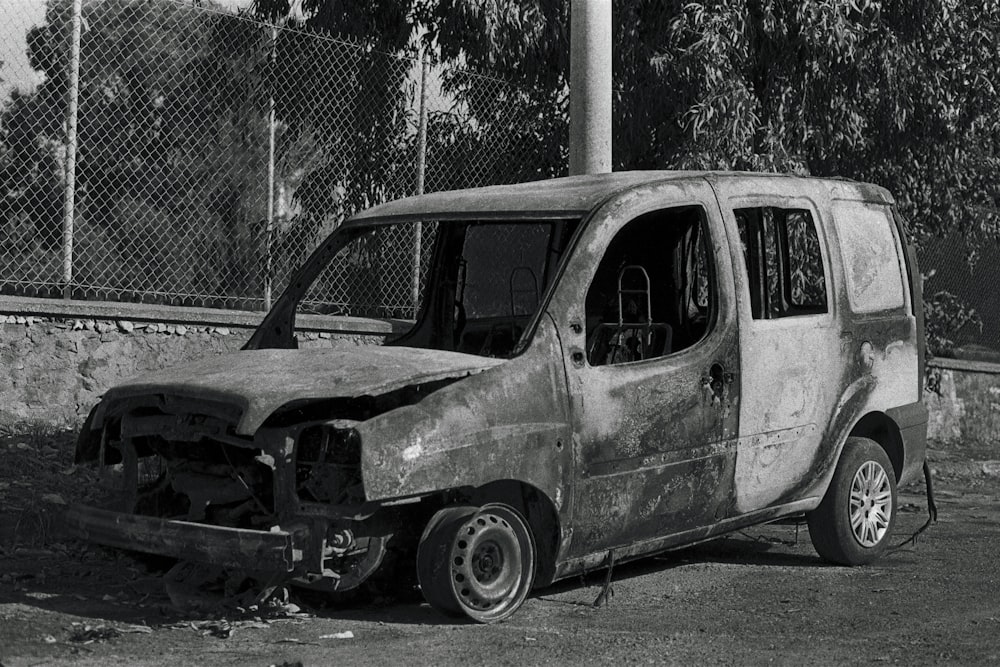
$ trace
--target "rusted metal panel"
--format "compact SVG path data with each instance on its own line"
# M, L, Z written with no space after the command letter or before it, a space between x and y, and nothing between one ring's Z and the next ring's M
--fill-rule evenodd
M577 556L708 523L726 515L731 498L739 399L737 332L731 268L728 259L728 241L711 188L702 177L644 185L613 198L595 214L570 261L550 308L563 336L563 359L570 389L577 473L576 503L570 556ZM717 270L715 321L707 337L689 349L663 357L620 365L592 366L585 360L584 299L606 247L625 224L646 213L691 205L699 207L706 223ZM732 379L712 389L710 376L715 365Z
M487 219L499 216L507 218L553 214L564 216L568 214L581 215L588 212L609 197L628 188L645 183L685 177L686 172L660 171L624 172L554 179L513 185L491 186L456 191L432 193L386 203L358 213L344 224L349 225L376 220L384 221L414 218L445 219L457 216Z
M840 338L830 315L741 322L741 356L744 381L740 420L740 433L736 469L736 512L746 512L762 508L784 497L805 478L811 478L823 439L827 419L843 392L843 360L840 349Z
M297 350L250 350L208 359L140 377L118 385L106 394L105 405L127 397L155 394L171 394L231 403L240 406L242 414L236 428L238 434L252 435L275 410L294 401L382 394L405 386L472 374L500 364L500 360L446 351L408 348L363 346L347 348ZM93 426L98 427L103 423L99 414Z
M259 531L216 526L115 512L88 507L73 507L65 515L65 525L69 533L76 537L114 547L162 555L249 571L291 572L302 558L301 548L296 546L293 533L281 531Z
M531 347L524 354L484 372L438 390L419 403L379 415L357 426L362 440L362 469L368 499L390 498L462 486L477 487L496 480L509 479L522 480L547 494L558 509L565 511L565 491L570 485L571 475L565 381L559 357L558 343L551 321L543 317Z
M883 206L887 212L892 196L877 186L836 181L802 181L792 184L777 178L741 179L720 176L715 183L728 226L735 231L732 209L748 206L773 206L808 209L815 220L823 251L828 313L755 321L750 311L744 254L734 251L739 301L742 372L746 382L740 416L740 439L736 468L736 511L745 513L805 496L817 504L831 478L842 445L854 424L866 414L917 400L912 394L917 382L915 321L905 310L902 256L898 239L889 238L889 257L870 258L870 247L850 248L854 265L882 261L881 277L894 278L894 295L872 292L868 302L894 309L896 313L873 317L853 314L850 286L870 288L866 267L853 279L845 276L844 244L857 243L856 234L841 237L832 197L870 202L864 207Z

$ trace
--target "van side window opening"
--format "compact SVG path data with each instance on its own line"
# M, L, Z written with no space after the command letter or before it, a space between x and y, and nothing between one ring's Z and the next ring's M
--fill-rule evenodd
M713 280L715 273L708 250L703 210L695 205L652 212L636 218L621 229L609 244L586 295L586 324L587 358L591 366L611 365L661 357L686 349L705 336L716 296Z
M767 319L829 312L821 246L812 215L808 210L771 207L740 208L734 211L746 262L752 315L754 319Z

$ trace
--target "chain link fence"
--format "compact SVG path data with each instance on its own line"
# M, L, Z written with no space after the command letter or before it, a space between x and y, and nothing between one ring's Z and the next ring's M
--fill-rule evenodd
M273 25L205 0L9 0L0 6L0 241L0 294L258 310L266 307L317 243L353 212L384 201L421 192L536 179L553 175L536 151L541 137L553 135L530 92L468 70L432 66L411 54L385 54L291 24ZM960 238L928 239L921 248L931 350L937 354L1000 359L1000 292L997 282L1000 248L968 249ZM336 312L337 304L364 303L364 312L401 317L412 315L420 271L416 269L430 229L401 230L380 237L369 264L380 283L364 295L316 295L325 312Z
M1000 362L1000 246L995 242L971 245L962 236L954 235L942 238L937 237L925 240L918 251L921 271L924 276L924 296L929 348L936 355L986 361Z
M2 35L0 79L0 294L137 302L254 310L265 308L316 244L353 212L384 201L426 191L527 180L546 176L528 148L540 131L524 91L479 73L432 66L417 56L381 53L288 23L274 26L254 19L248 12L174 0L87 0L51 0L43 11L35 0L14 0L0 9L0 22L14 24ZM387 239L379 307L398 316L412 312L413 268L412 239Z

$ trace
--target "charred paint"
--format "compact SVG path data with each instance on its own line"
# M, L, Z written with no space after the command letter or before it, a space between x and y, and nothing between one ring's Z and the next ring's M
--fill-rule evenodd
M554 501L563 497L560 491L570 485L569 428L566 412L566 388L558 353L558 343L550 321L544 319L528 352L485 372L439 390L420 402L372 418L358 427L363 444L362 466L367 496L372 499L421 494L456 487L476 487L501 479L519 479L543 491Z

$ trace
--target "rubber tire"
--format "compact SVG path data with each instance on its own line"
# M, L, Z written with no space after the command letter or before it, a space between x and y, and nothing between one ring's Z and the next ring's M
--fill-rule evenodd
M837 564L853 566L871 563L883 555L889 545L898 510L896 480L894 470L885 449L869 438L851 437L846 442L829 488L819 506L806 514L811 540L815 549L823 559ZM851 487L857 471L868 462L875 462L885 470L890 488L890 508L888 526L883 536L875 545L866 547L857 540L851 527L850 504Z
M417 560L417 573L422 593L431 606L447 615L463 615L481 623L491 623L507 619L519 609L533 586L537 565L537 553L533 536L523 516L512 507L502 504L487 504L480 508L460 507L444 508L434 515L426 527L418 547ZM470 569L478 546L483 545L503 552L501 563L516 557L518 572L507 587L490 591L492 581L481 585L473 581ZM483 592L501 592L503 599L493 599L486 607L475 603L475 593L477 589ZM507 545L507 551L493 539L483 539L495 534L499 535L499 542Z
M449 576L448 560L451 543L459 527L479 509L473 506L456 506L445 508L435 513L426 526L419 541L416 560L418 585L425 600L434 608L447 615L462 616L462 608L448 586L442 584Z

